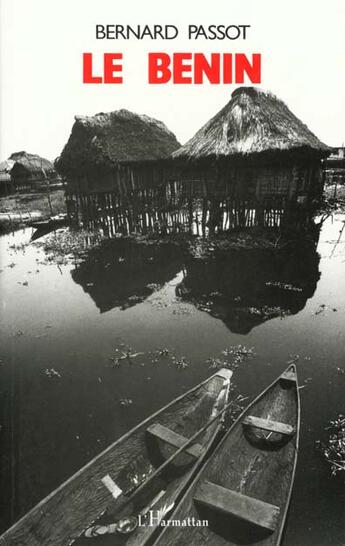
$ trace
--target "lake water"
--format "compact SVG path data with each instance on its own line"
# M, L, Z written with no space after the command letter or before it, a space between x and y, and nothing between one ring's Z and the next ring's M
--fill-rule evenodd
M122 239L105 242L100 249L86 251L84 258L59 264L48 258L42 247L30 242L32 232L30 228L0 238L1 333L0 363L1 391L1 526L3 530L89 460L142 419L212 373L212 362L224 359L223 349L240 345L253 349L255 355L242 363L234 372L233 379L240 394L251 397L256 395L281 373L291 360L296 361L301 389L302 414L300 448L296 477L283 546L338 546L345 544L345 500L344 473L331 478L329 468L315 447L316 440L327 438L326 424L345 409L345 369L344 358L345 336L345 252L344 215L327 218L321 230L317 248L306 251L238 250L215 252L207 260L193 259L173 244L141 245ZM134 356L130 359L121 359L127 350Z

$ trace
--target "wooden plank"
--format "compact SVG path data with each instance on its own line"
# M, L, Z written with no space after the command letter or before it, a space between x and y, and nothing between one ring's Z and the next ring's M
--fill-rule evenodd
M162 425L155 423L148 428L147 432L153 436L161 440L178 449L182 447L189 439L185 437L176 433L170 429ZM186 448L186 453L198 459L204 452L204 448L200 444L196 443Z
M220 512L234 516L251 524L272 531L276 530L280 513L279 507L223 487L207 481L203 481L200 485L194 495L194 500Z
M242 424L246 426L253 426L256 428L291 436L294 432L294 427L290 425L276 421L273 421L268 419L264 419L254 416L249 415L243 419Z

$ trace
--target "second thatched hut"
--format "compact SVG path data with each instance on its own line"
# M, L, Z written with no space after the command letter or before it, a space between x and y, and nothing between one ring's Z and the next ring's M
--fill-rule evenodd
M6 195L12 192L12 186L11 171L14 165L14 161L10 160L6 160L0 163L0 195Z
M161 180L160 165L161 160L168 156L180 146L174 134L160 121L145 115L140 115L124 109L107 113L100 113L93 116L76 116L69 139L56 163L57 170L67 179L67 185L69 193L89 195L104 192L114 192L123 195L151 186Z
M12 154L9 159L13 164L11 171L11 177L13 188L16 190L26 190L34 188L38 188L42 185L44 186L49 183L58 181L58 176L56 171L52 162L47 159L35 154L31 154L24 151L20 151Z
M252 87L240 87L233 92L231 100L184 145L172 154L170 179L201 182L208 193L222 192L234 199L248 199L257 202L273 203L291 201L302 203L314 200L321 196L322 191L321 160L330 153L330 148L321 142L290 110L284 103L271 93Z

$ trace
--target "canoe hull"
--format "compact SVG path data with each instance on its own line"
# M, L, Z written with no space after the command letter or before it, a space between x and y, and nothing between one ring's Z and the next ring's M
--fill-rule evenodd
M231 374L229 370L221 370L211 377L175 400L137 426L110 446L52 493L0 537L0 545L55 546L65 546L75 541L85 530L108 511L116 515L117 507L128 496L155 470L157 462L151 458L152 442L148 442L147 430L151 425L158 423L189 439L210 417L217 404L224 405L228 393L224 387L229 384ZM191 460L191 456L182 454L175 465L181 476L187 475L197 467L198 460ZM219 422L199 440L207 448L219 431ZM156 446L156 453L162 453L160 446ZM177 482L176 490L180 491L181 482Z
M178 508L168 517L173 520L182 521L190 518L201 522L207 520L208 526L166 527L154 545L161 546L171 544L212 544L212 546L238 544L278 545L281 540L290 500L297 459L300 415L300 406L296 372L295 368L290 368L249 406L242 414L217 447L212 456L202 468L180 502Z

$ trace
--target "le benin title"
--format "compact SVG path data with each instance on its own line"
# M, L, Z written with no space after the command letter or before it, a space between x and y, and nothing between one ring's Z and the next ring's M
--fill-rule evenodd
M149 84L200 84L207 83L216 84L261 83L261 53L246 54L225 52L221 53L182 52L168 53L160 51L148 52L147 61L147 75ZM96 40L103 40L175 40L179 35L179 28L174 25L137 25L133 26L114 24L106 25L98 24L95 26ZM101 61L102 70L94 70L94 54L86 51L83 55L83 84L124 84L123 68L125 59L122 52L108 52L101 54L101 59L97 58L97 65ZM187 25L185 38L195 41L201 39L213 41L218 40L227 41L246 40L251 25L211 25L207 26L199 25Z

